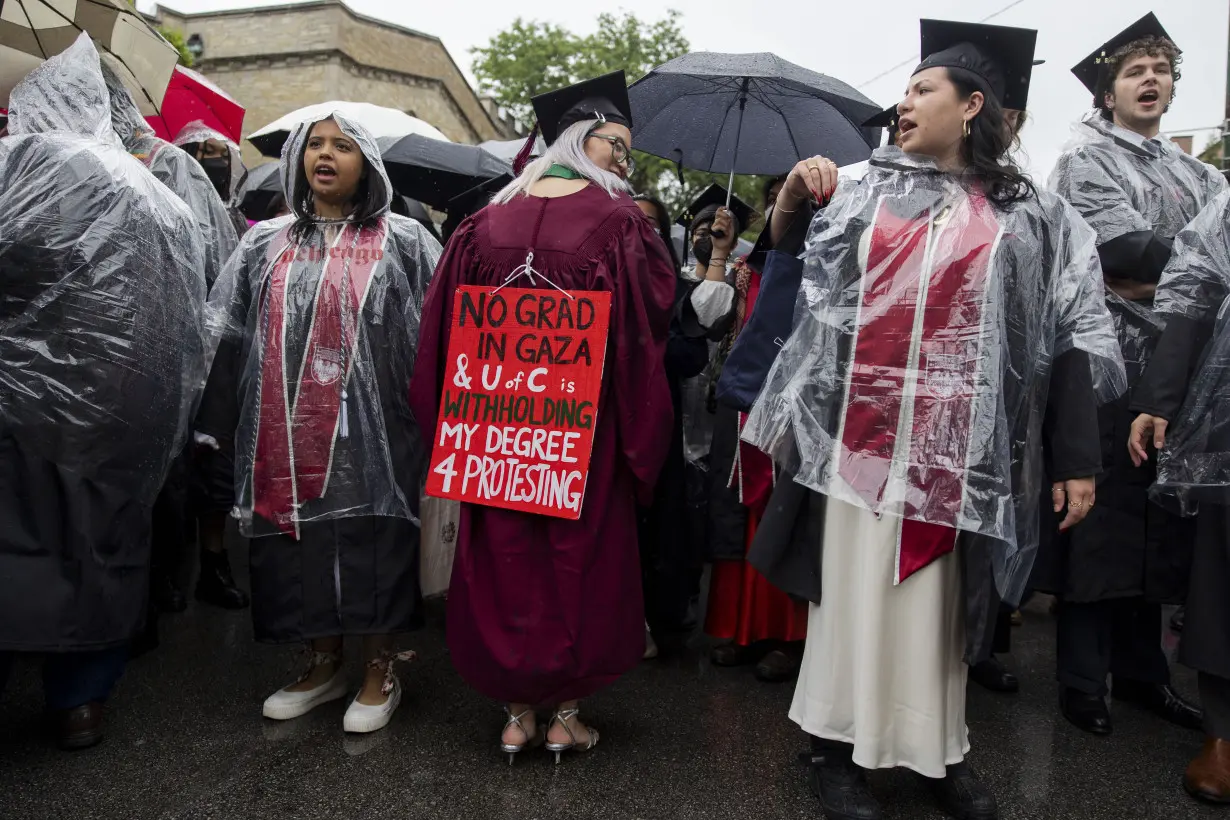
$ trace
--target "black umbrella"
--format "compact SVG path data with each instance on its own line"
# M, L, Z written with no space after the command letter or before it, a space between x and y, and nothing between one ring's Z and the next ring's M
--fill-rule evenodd
M445 142L417 135L411 135L403 138L379 140L382 158L393 186L399 193L418 200L439 210L446 210L450 200L472 188L478 183L513 172L510 165L476 146Z
M883 108L840 80L800 67L770 53L728 54L703 52L687 54L656 68L628 88L633 111L635 149L675 161L685 168L731 175L728 191L733 189L733 174L777 175L786 172L801 159L822 154L841 166L865 160L878 140L879 130L860 127L863 122Z
M279 171L280 163L272 162L255 167L249 171L240 189L240 210L248 219L257 220L264 219L275 195L281 193L281 183Z

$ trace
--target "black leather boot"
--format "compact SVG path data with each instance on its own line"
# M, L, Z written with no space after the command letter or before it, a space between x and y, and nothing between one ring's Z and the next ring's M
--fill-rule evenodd
M927 779L941 807L949 816L958 820L998 820L997 803L994 796L986 786L977 779L974 773L967 763L963 761L946 767L946 777L942 779Z
M231 610L243 609L249 606L249 595L235 585L226 551L218 553L201 550L201 570L195 594L197 599L205 603Z
M883 815L878 803L870 792L864 770L852 761L853 747L847 744L812 737L812 751L806 761L811 770L810 781L812 791L820 799L826 820L881 820Z

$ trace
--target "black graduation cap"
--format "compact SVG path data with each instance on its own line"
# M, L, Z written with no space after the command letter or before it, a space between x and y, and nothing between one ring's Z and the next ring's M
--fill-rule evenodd
M870 118L862 123L862 127L869 128L883 128L887 130L889 138L889 145L894 143L897 135L898 103L893 105L874 115Z
M1152 11L1113 37L1072 68L1072 72L1093 95L1099 95L1099 83L1102 79L1104 65L1114 52L1134 41L1153 36L1173 41Z
M719 184L713 183L698 196L679 216L675 223L690 231L692 224L707 208L715 210L720 207L726 207L727 195L727 189ZM737 196L731 195L729 209L734 217L738 222L740 232L747 229L755 215L755 210Z
M935 67L960 68L971 72L985 81L988 91L996 97L1004 108L1024 110L1026 106L1037 37L1037 30L976 23L923 19L920 23L922 61L913 73Z
M563 130L580 121L598 119L616 123L632 128L632 117L625 73L620 70L567 87L533 97L532 102L540 131L546 144L551 145Z

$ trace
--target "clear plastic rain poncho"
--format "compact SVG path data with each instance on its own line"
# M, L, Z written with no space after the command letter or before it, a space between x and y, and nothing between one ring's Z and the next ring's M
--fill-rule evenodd
M242 155L240 147L225 135L201 121L197 120L186 124L174 138L174 145L182 149L188 146L210 140L215 140L226 145L229 153L228 159L229 175L226 194L219 194L226 207L238 237L246 233L249 225L240 208L241 195L240 191L247 174L247 170L242 161Z
M1226 186L1224 178L1210 166L1187 154L1167 139L1148 139L1106 121L1098 111L1092 111L1074 126L1074 138L1065 148L1049 180L1049 187L1074 206L1096 232L1099 246L1132 232L1151 231L1166 239L1176 236L1204 205Z
M795 480L817 491L871 511L954 528L992 539L997 586L1006 600L1018 599L1036 552L1042 482L1041 428L1053 359L1072 349L1088 351L1099 396L1105 400L1123 392L1126 377L1106 304L1093 232L1063 201L1047 193L1002 209L969 192L928 160L888 147L877 150L862 181L842 181L831 204L813 220L803 256L805 267L791 335L783 347L749 416L743 438L795 472Z
M418 222L389 213L392 191L374 139L362 127L335 115L339 128L357 144L367 163L358 209L347 221L318 220L307 201L308 181L303 169L303 152L314 123L301 124L284 144L282 166L283 191L294 214L255 225L247 234L209 297L210 324L220 340L207 393L239 397L234 415L202 410L201 431L220 439L235 435L236 514L246 535L280 533L298 537L302 523L374 514L416 520L427 447L409 411L408 391L416 349L422 301L442 248Z
M211 287L238 244L238 236L230 214L206 173L195 159L165 140L159 138L141 114L129 91L104 59L103 72L111 98L111 117L113 126L125 148L149 169L151 173L186 203L195 217L206 254L204 272L207 284Z
M1158 464L1157 489L1176 494L1189 510L1192 500L1213 499L1225 504L1230 498L1230 309L1230 191L1225 191L1208 204L1176 238L1173 254L1156 292L1155 310L1161 318L1180 317L1212 325L1212 334L1197 369L1193 373L1181 411L1168 427L1166 444Z
M188 431L188 420L205 379L203 252L187 207L125 151L111 129L108 95L93 42L83 34L74 45L33 71L11 94L10 135L0 142L0 426L52 462L152 503Z

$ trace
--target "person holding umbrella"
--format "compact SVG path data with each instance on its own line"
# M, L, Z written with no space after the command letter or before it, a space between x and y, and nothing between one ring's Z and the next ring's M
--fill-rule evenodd
M877 149L861 182L839 182L836 164L819 156L797 164L779 196L771 228L778 241L809 231L795 325L749 415L742 437L769 455L822 501L807 508L821 519L785 529L818 567L804 658L790 715L812 738L812 781L829 820L873 820L882 816L865 778L865 769L906 767L927 780L944 812L962 820L991 820L999 815L995 798L964 761L970 745L965 721L966 667L987 655L998 602L1020 598L1036 548L1044 478L1041 455L1044 436L1049 440L1055 494L1067 528L1081 520L1095 501L1093 476L1101 469L1096 417L1097 400L1122 393L1126 379L1102 289L1093 233L1064 201L1037 188L1004 158L1011 144L1002 109L1022 107L1019 90L1027 86L1036 31L924 19L922 58L898 106L900 146ZM812 222L812 199L828 205Z
M714 184L693 205L695 216L690 226L698 273L716 290L723 311L711 324L711 358L706 372L694 384L684 414L685 434L692 444L690 454L703 457L703 494L706 501L705 552L713 566L705 622L705 634L722 641L709 656L714 665L726 667L754 664L757 679L772 683L790 680L798 669L807 628L807 606L774 587L744 559L764 513L773 484L773 466L760 452L739 443L740 413L716 401L716 386L734 343L755 306L760 286L760 274L744 259L732 260L727 273L727 259L739 234L752 220L754 209L731 195L729 210L721 205L728 200L726 189ZM764 187L766 210L779 193L785 179L774 179Z
M610 685L640 662L646 648L637 531L637 505L648 506L671 443L673 416L665 355L677 276L657 231L628 194L632 119L623 71L535 97L532 104L548 151L528 165L520 157L517 178L452 234L426 300L419 356L410 392L414 415L424 429L435 431L457 286L501 286L513 271L527 264L527 248L541 275L517 280L518 287L613 292L609 330L587 487L578 521L462 503L447 615L448 641L453 663L469 685L505 705L509 715L498 745L509 757L544 742L554 754L594 749L600 735L579 720L579 701ZM534 711L539 705L552 708L545 727Z

